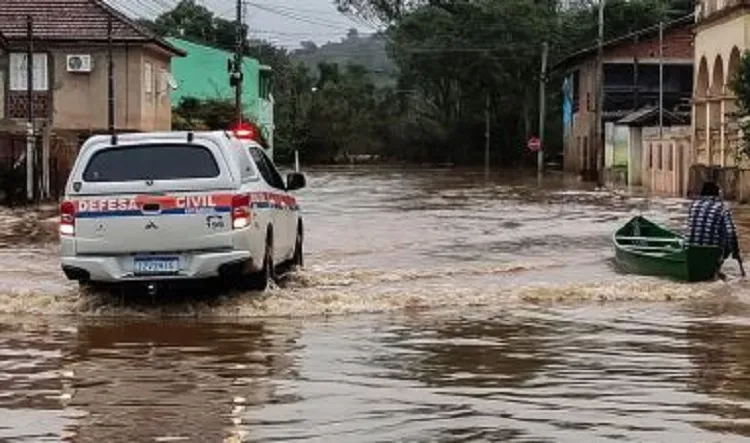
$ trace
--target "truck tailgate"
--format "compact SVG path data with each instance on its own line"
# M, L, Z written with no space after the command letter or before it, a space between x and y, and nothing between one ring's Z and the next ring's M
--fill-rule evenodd
M232 247L232 194L198 193L173 193L166 195L132 195L109 198L84 198L73 200L77 209L75 221L76 250L77 254L99 254L116 255L120 254L224 249Z

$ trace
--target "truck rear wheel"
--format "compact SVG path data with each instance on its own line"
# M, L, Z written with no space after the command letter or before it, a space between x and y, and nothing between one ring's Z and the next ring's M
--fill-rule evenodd
M273 281L275 277L275 266L273 260L273 244L269 239L266 244L262 268L260 271L249 275L246 280L246 289L254 291L265 291L268 287L271 281Z
M297 231L297 235L295 243L295 247L292 260L292 266L298 268L298 269L304 267L304 260L303 239L303 235L301 225Z

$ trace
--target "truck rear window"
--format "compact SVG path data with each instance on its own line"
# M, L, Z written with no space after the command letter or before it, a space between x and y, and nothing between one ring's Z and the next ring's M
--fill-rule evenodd
M83 179L87 182L120 182L150 180L166 180L212 178L219 176L220 171L212 152L205 147L196 145L162 144L148 144L145 145L109 148L98 152L93 155L83 173Z

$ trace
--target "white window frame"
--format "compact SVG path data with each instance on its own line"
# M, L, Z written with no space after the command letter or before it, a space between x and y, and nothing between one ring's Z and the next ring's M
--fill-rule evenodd
M169 88L167 78L167 70L163 68L160 68L158 77L159 81L159 86L158 93L160 97L165 96L168 92Z
M13 52L9 54L9 90L12 92L18 92L27 91L27 54L22 52ZM45 92L49 90L48 53L33 53L33 82L32 80L33 91L41 92Z
M153 71L153 65L149 62L144 62L144 90L145 94L149 95L153 93L154 80Z

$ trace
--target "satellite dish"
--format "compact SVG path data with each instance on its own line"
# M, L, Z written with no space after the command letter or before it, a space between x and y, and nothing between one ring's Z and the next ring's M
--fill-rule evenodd
M176 79L171 73L167 72L165 75L167 84L172 90L176 90L180 87Z

